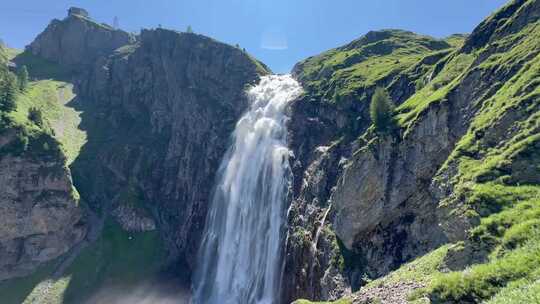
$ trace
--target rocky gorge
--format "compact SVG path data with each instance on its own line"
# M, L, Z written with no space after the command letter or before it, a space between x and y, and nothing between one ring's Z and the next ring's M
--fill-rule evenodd
M513 0L482 22L471 34L438 39L400 30L373 31L346 45L303 60L295 66L291 74L302 86L304 92L287 107L291 181L288 189L280 303L308 303L302 299L346 303L504 303L519 289L538 295L540 185L539 153L540 101L540 0ZM101 280L134 284L154 276L180 278L187 287L198 263L197 256L220 162L224 158L236 123L249 106L246 90L272 71L243 50L198 34L161 29L147 29L136 35L94 21L86 11L74 8L64 20L54 20L22 53L9 60L19 65L27 65L34 81L30 90L37 90L52 78L62 89L71 84L75 97L65 105L81 117L73 127L84 132L86 138L72 158L66 151L71 138L60 138L55 122L62 119L43 111L51 127L22 120L16 114L28 111L26 96L13 114L3 115L0 133L0 222L0 295L15 286L32 285L9 298L14 303L46 298L49 303L92 303L92 297L105 287ZM376 131L369 114L369 103L377 87L385 88L396 106L394 113L396 126L389 134ZM104 270L124 256L127 278ZM24 150L17 149L19 138L28 138ZM138 266L145 271L130 273L128 269ZM39 287L39 281L47 281L50 287ZM92 280L84 277L96 272Z

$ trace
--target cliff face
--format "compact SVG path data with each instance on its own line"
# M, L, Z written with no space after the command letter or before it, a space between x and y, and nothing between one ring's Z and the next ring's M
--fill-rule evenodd
M485 191L502 187L511 193L516 185L537 185L538 170L521 165L525 159L534 162L537 156L538 108L538 74L534 72L539 52L537 38L540 7L538 1L514 1L483 22L464 42L462 46L435 49L415 59L415 52L407 51L407 58L371 59L365 51L371 45L388 45L387 35L371 33L349 45L306 60L295 67L296 77L305 84L308 94L293 105L292 140L299 167L296 175L302 182L292 208L297 213L290 219L292 235L305 231L301 236L307 245L298 246L294 236L289 245L290 265L294 294L315 299L334 298L328 289L344 293L367 283L361 277L374 278L382 276L406 262L423 255L444 244L466 240L465 252L449 254L447 267L455 270L455 260L461 260L458 268L473 262L484 261L494 244L486 245L471 237L471 231L487 217L500 211ZM371 128L366 109L374 86L385 87L398 105L396 112L399 131L394 134L378 134ZM395 283L388 283L389 291L406 295L411 290L427 283L413 280L410 286L396 288ZM370 286L358 299L364 301L384 299L365 295L378 292ZM378 71L377 78L369 82L369 68L373 64ZM318 243L320 248L316 254L301 254L311 246ZM324 208L329 208L325 227L320 234L317 228L326 214ZM433 291L432 300L446 299L438 291ZM312 125L313 133L295 126ZM357 111L340 112L344 105ZM436 290L447 290L448 286L441 283ZM342 125L351 128L332 133ZM517 194L513 199L517 202L525 199ZM345 58L341 65L335 63L336 58ZM421 44L425 45L425 39L417 37ZM475 252L469 260L463 256ZM331 247L337 235L339 242ZM443 41L429 45L441 46ZM504 155L494 159L496 153Z
M158 29L143 31L137 44L122 47L111 56L98 61L92 73L80 81L78 89L80 95L93 110L87 111L83 120L88 126L89 143L73 166L77 182L82 194L95 206L105 206L121 219L124 208L130 208L136 219L152 219L166 241L171 260L192 265L204 225L207 206L218 165L229 143L230 135L239 116L246 109L247 101L244 91L246 86L257 81L259 75L267 73L264 67L239 49L218 42L200 35Z
M60 161L47 161L39 159L34 159L25 155L13 156L8 154L0 157L0 180L3 186L0 195L0 210L1 214L0 237L1 248L0 280L26 275L30 273L40 265L56 258L65 253L81 240L86 233L86 229L82 211L78 206L78 201L73 192L71 176L64 163ZM0 140L6 139L0 135Z
M415 82L427 74L435 63L451 51L451 46L446 42L404 31L394 30L377 31L373 32L343 47L309 58L295 66L293 72L306 88L306 94L292 104L292 117L290 127L291 147L295 153L294 168L294 192L289 215L289 237L286 273L288 283L283 296L289 301L301 297L320 299L334 299L342 294L350 292L351 285L358 286L362 275L357 269L361 259L355 252L342 246L341 242L352 234L341 235L337 238L331 223L337 216L331 197L349 159L360 144L357 139L371 124L368 112L370 98L376 86L388 86L390 94L400 102L411 96L415 90ZM348 193L349 197L355 197L353 193ZM362 222L354 218L355 223Z

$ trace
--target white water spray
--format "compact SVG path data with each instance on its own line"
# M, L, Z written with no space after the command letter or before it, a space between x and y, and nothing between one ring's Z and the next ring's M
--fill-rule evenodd
M248 90L248 96L251 102L250 108L237 123L233 138L233 143L222 162L219 171L214 195L208 212L204 236L199 255L199 262L194 279L194 304L275 304L279 302L279 293L282 265L282 248L285 219L284 203L290 175L289 158L290 151L287 147L287 137L285 109L288 103L301 93L301 86L289 75L275 76L264 76L258 85Z

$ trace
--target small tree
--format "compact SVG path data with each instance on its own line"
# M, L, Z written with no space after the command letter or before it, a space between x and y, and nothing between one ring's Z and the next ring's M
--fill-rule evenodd
M27 87L28 83L28 77L29 77L27 68L24 64L17 72L17 75L19 88L21 91L25 91Z
M370 108L370 116L373 123L377 132L382 133L387 133L391 131L395 126L395 122L393 116L393 112L395 107L387 91L383 88L377 87L371 101Z
M18 86L17 79L13 74L8 72L4 79L0 84L0 111L10 112L16 109L16 103L15 103L18 90Z
M31 107L29 110L28 115L28 119L33 122L37 125L41 127L43 127L44 124L43 117L42 111L35 107Z
M192 28L191 25L188 25L186 31L188 33L194 33Z

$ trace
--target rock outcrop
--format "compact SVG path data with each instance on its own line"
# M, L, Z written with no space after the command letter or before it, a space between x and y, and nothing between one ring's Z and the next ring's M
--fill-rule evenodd
M135 36L121 30L115 29L106 24L98 23L88 17L88 13L84 10L75 8L71 8L67 17L62 20L54 19L48 26L26 49L32 54L75 70L83 70L94 63L100 57L109 55L114 50L122 46L135 42Z
M49 162L44 162L23 157L15 157L7 155L0 158L0 180L2 184L2 190L0 194L0 212L1 216L0 235L0 280L26 275L30 273L43 263L53 260L66 252L83 239L86 231L82 210L78 205L78 200L74 197L71 179L68 169L61 163Z
M73 187L71 176L58 142L45 132L33 130L33 134L28 136L24 126L15 124L5 113L0 112L0 260L0 281L29 274L39 266L64 254L83 239L86 233L86 221L83 211L79 206L79 197Z

